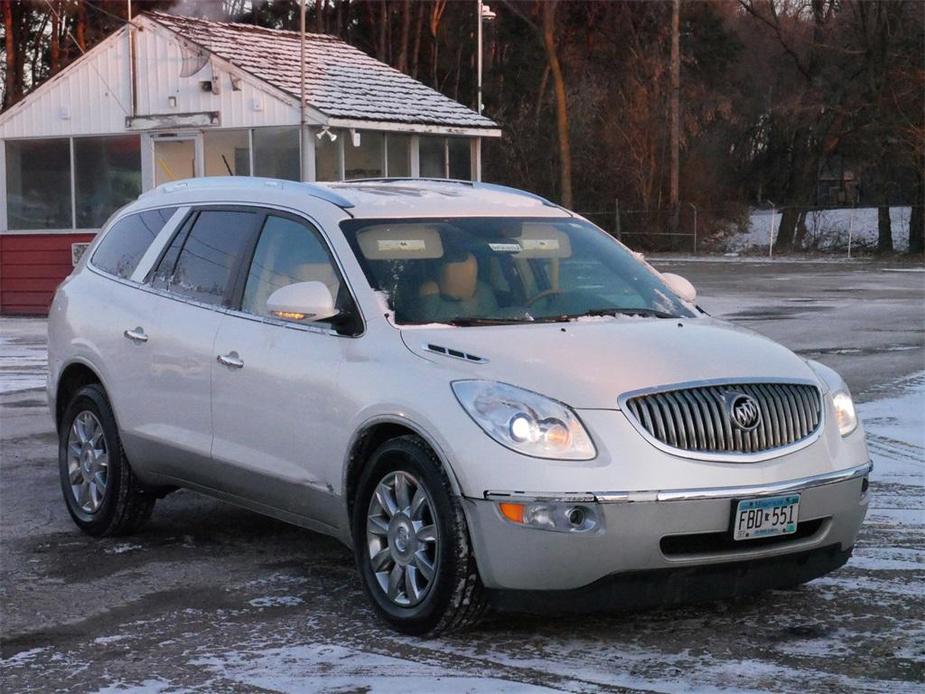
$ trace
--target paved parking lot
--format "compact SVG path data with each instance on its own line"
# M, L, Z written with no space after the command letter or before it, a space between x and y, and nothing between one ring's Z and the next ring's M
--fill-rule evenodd
M150 525L137 537L96 541L80 534L67 517L57 483L55 440L42 389L44 349L42 321L0 320L0 599L2 603L0 687L3 691L119 691L138 688L153 691L568 691L731 689L920 691L925 681L925 460L925 273L873 263L792 263L659 261L660 268L686 275L699 287L705 309L772 337L843 372L860 403L876 467L872 507L853 560L843 569L799 589L695 607L611 617L493 617L473 632L428 641L394 635L377 623L362 594L349 551L334 541L188 492L178 492L159 502Z

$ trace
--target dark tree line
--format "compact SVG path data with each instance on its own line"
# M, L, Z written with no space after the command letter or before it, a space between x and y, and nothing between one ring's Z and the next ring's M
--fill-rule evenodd
M925 229L925 3L915 0L683 0L680 4L679 171L680 203L697 205L707 223L731 218L750 205L774 204L783 210L777 245L783 249L801 245L807 209L820 204L820 172L849 169L860 183L857 203L881 208L879 250L893 249L888 205L913 205L909 250L922 252ZM489 4L497 17L484 25L484 112L503 126L504 137L485 146L485 177L543 193L575 208L592 212L613 210L617 199L624 207L654 212L644 218L652 228L669 224L672 148L670 121L672 20L672 0L650 2L527 0L495 0ZM473 108L476 102L476 0L306 0L308 31L333 34ZM4 0L4 107L16 102L30 88L54 74L125 22L126 0ZM134 0L135 12L153 8L288 29L299 27L299 0Z

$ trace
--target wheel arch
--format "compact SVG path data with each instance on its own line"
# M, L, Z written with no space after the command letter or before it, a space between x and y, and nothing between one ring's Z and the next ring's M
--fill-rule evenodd
M54 413L56 429L60 430L61 419L74 393L86 385L99 384L108 395L106 387L98 371L88 364L82 361L71 361L62 371L57 382Z
M405 417L397 416L382 416L366 421L358 430L354 436L349 447L344 471L343 488L349 526L352 530L353 505L358 481L371 453L386 441L406 435L415 435L422 439L431 449L437 457L446 472L454 495L462 496L461 487L451 464L442 448L424 428Z

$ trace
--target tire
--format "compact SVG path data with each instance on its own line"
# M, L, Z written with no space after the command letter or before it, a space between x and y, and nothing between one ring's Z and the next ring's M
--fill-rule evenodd
M453 495L447 474L433 451L420 437L408 435L387 441L373 452L361 476L354 501L352 524L355 555L364 588L378 615L399 632L412 635L431 635L467 628L475 624L485 611L486 597L478 573L460 500ZM398 582L394 580L397 566L403 566ZM432 568L431 577L426 576L428 563ZM381 487L384 483L386 492L384 504Z
M84 532L95 537L126 535L139 530L150 517L156 500L155 496L147 491L135 476L124 453L112 409L104 390L100 385L92 384L81 388L68 403L59 428L59 469L61 486L67 508L75 524Z

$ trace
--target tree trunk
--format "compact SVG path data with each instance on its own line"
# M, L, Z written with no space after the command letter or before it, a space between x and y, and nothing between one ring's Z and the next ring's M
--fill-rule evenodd
M77 7L75 34L75 38L81 53L87 51L86 40L87 17L86 6L84 2L78 2Z
M418 74L421 43L423 29L424 7L423 3L419 3L417 9L416 26L413 46L411 58L411 76L416 79Z
M18 81L16 77L16 43L14 39L14 24L12 3L2 2L5 34L6 71L4 92L3 107L7 108L17 101L19 97L18 90Z
M55 75L59 71L61 66L60 43L60 22L59 15L60 5L57 7L49 4L49 10L51 14L50 60L50 74Z
M377 58L383 62L387 62L387 30L389 10L386 0L380 0L379 28L377 54Z
M557 0L549 0L542 3L543 24L542 29L543 41L556 95L556 117L560 165L560 198L563 206L570 209L573 205L571 161L566 86L556 48L555 15L557 7Z
M774 245L774 250L788 251L792 250L797 227L800 219L801 209L797 207L786 207L781 212L781 217Z
M397 70L407 73L408 69L408 50L411 21L411 11L410 0L404 0L402 9L401 28L399 52L397 64Z
M672 20L670 86L670 147L669 200L670 210L669 231L677 234L679 227L679 161L680 139L680 47L679 43L680 25L680 0L673 0L672 7Z
M434 88L437 88L438 80L437 76L439 45L439 31L442 15L446 7L447 0L435 0L431 14L430 21L430 31L432 39L431 84Z
M917 170L915 189L909 224L909 242L908 253L925 253L925 173L920 162L916 162Z
M881 204L878 208L878 242L877 249L878 253L889 253L893 252L893 244L890 214L890 206Z
M318 33L325 33L324 10L324 0L315 0L315 31Z

